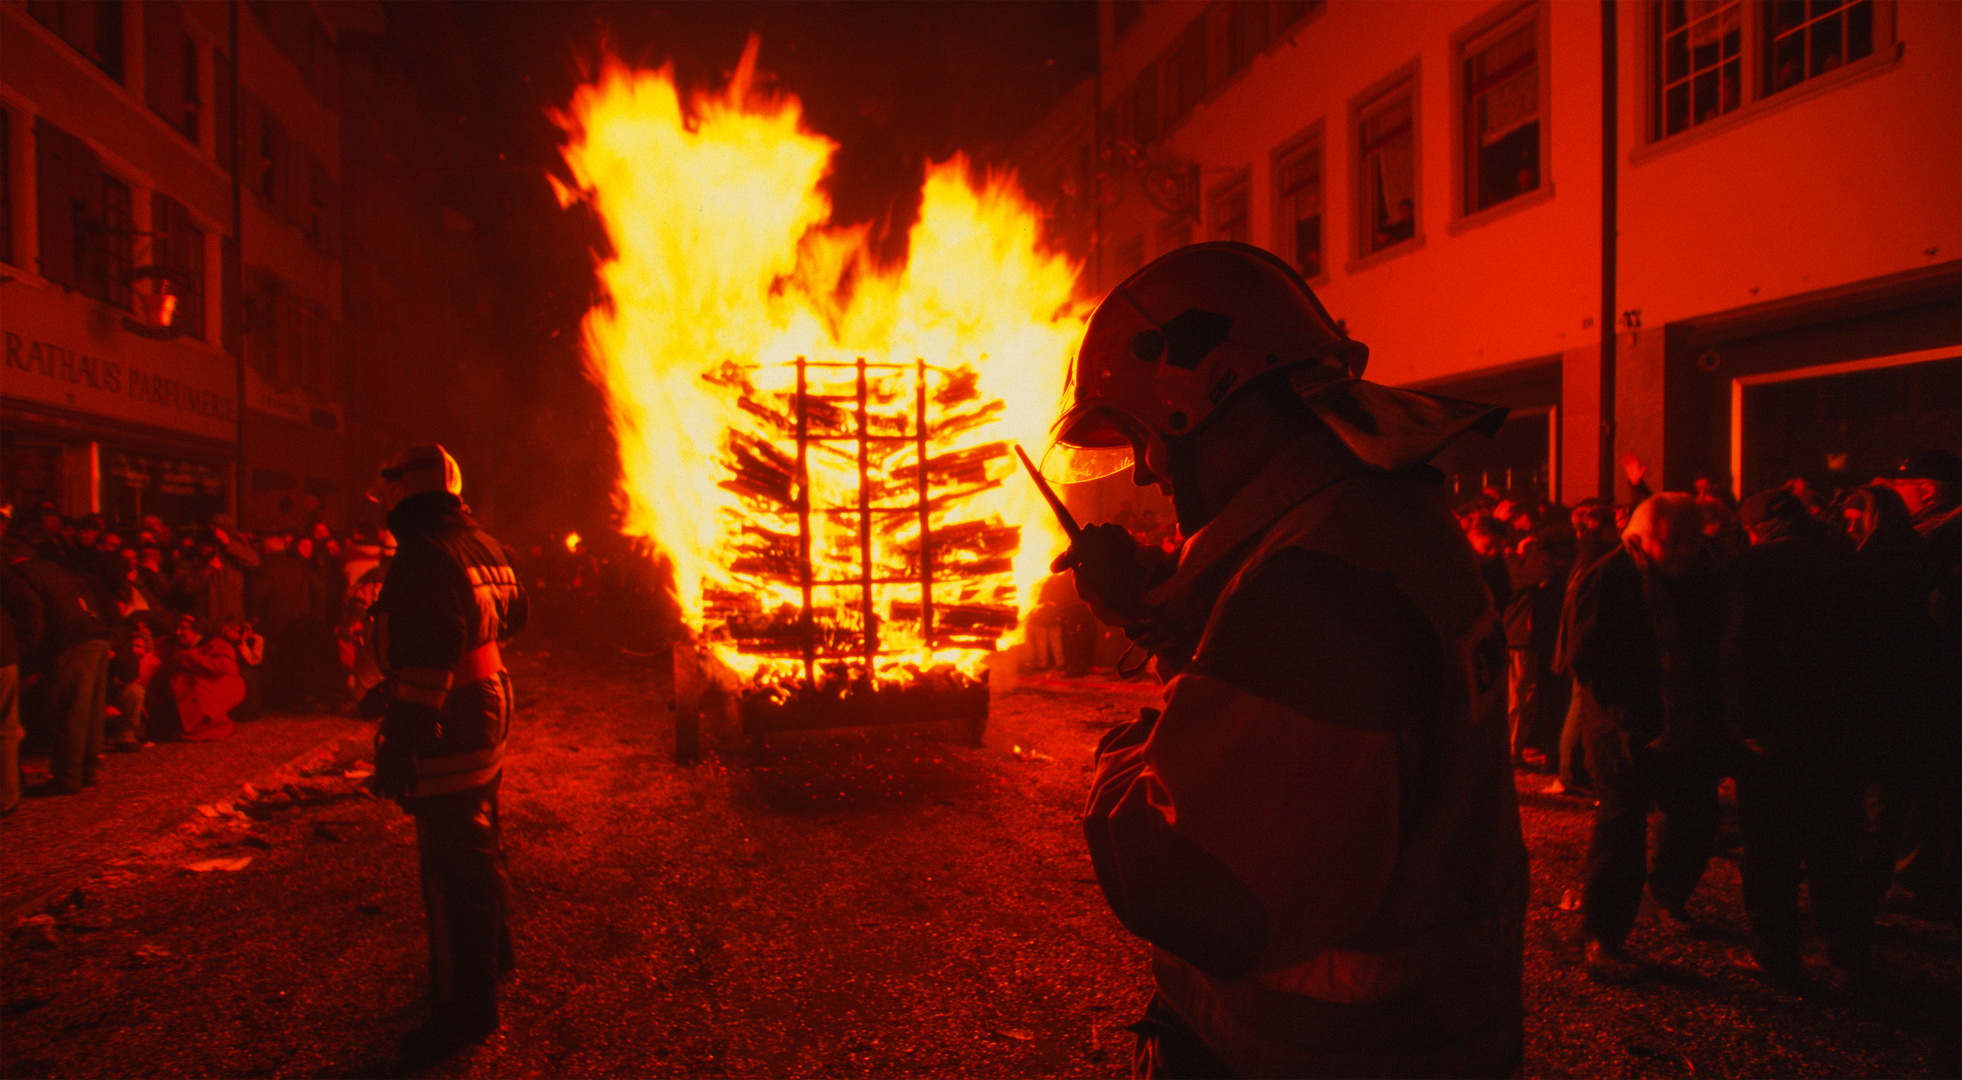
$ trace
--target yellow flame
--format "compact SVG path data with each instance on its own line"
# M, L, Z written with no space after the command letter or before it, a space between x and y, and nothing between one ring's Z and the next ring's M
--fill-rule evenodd
M564 539L564 544L568 552L573 553L577 553L581 540L580 534L574 532L569 532Z
M903 383L918 358L934 369L933 386L965 364L977 371L981 395L1005 402L997 421L931 444L933 454L1005 439L1039 446L1064 392L1069 356L1089 311L1072 296L1078 267L1038 244L1038 216L1008 175L989 174L977 185L963 157L929 166L908 260L895 268L874 265L866 227L829 227L830 205L821 189L837 145L803 127L798 99L754 90L755 38L722 93L697 92L684 105L669 68L633 71L611 60L555 119L568 134L564 155L579 191L554 187L561 198L583 197L604 225L613 252L597 266L605 296L584 320L588 372L605 394L623 471L619 496L623 533L652 539L674 564L678 604L692 628L704 628L704 589L758 590L729 569L731 532L757 514L718 482L728 477L719 460L731 429L769 439L786 455L795 450L739 408L729 381L703 378L730 365L759 392L783 394L795 387L794 359L904 364ZM1023 527L1013 575L1017 603L1026 611L1062 538L1043 502L1024 478L999 470L997 485L959 506L957 520L987 519ZM810 498L819 505L844 505L856 471L813 451ZM813 516L813 551L822 553L832 525ZM757 662L718 648L724 662L749 675ZM771 587L769 603L795 603L795 588ZM881 606L903 590L884 589Z

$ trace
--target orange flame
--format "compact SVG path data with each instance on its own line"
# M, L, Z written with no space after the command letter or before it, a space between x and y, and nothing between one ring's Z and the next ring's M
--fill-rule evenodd
M684 105L669 67L645 72L611 61L556 119L568 136L563 154L579 190L554 185L561 200L584 199L605 226L614 253L597 266L605 297L585 318L588 373L605 394L623 471L618 498L623 533L652 539L674 564L678 604L692 628L704 627L703 589L755 591L757 584L730 575L729 537L755 513L724 487L719 457L731 430L783 442L739 408L727 380L703 377L732 367L761 392L792 390L795 359L911 364L919 357L939 372L971 365L983 396L1006 404L997 421L931 444L935 454L1004 439L1040 446L1064 392L1070 354L1089 310L1072 295L1078 267L1038 244L1038 217L1010 176L991 173L977 186L963 157L929 166L907 263L889 268L874 265L866 227L829 227L830 205L819 185L828 177L836 144L802 127L799 100L753 87L757 41L754 37L722 93L695 92ZM989 477L1004 482L961 505L959 517L1022 525L1022 544L1014 560L1015 599L1026 611L1061 537L1038 493L1004 468ZM811 499L839 506L857 474L812 454ZM929 658L921 647L914 661L976 663L978 654L942 650ZM719 647L720 658L747 676L759 663ZM796 603L794 587L765 597L771 603Z

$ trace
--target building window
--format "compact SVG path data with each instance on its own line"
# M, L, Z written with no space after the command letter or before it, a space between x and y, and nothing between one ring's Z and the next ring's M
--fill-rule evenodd
M1190 214L1181 214L1164 220L1158 228L1159 255L1193 244L1194 220Z
M1250 180L1245 174L1215 189L1208 201L1209 240L1249 242L1251 238L1251 193Z
M123 79L123 8L121 0L30 0L27 6L31 16L80 52L112 79L120 83Z
M1117 247L1112 254L1113 283L1123 281L1143 266L1145 258L1145 237L1137 236Z
M1416 202L1414 86L1407 82L1373 100L1361 109L1357 126L1365 254L1374 253L1414 238L1416 231Z
M154 3L145 7L145 36L146 98L153 111L195 143L199 136L199 117L202 106L198 86L198 50L195 40L186 34L179 6L173 3Z
M1654 27L1657 137L1666 137L1735 110L1742 102L1744 0L1665 0L1656 7Z
M13 244L13 224L11 130L11 114L0 109L0 260L16 266Z
M1143 0L1113 0L1112 8L1113 14L1113 38L1120 40L1138 23L1143 13Z
M284 153L284 133L273 113L263 109L259 112L257 165L250 175L256 180L255 191L271 207L278 208L284 195L281 169Z
M157 191L152 198L152 258L158 265L181 271L187 288L178 298L172 322L191 338L205 338L204 298L206 278L205 233L194 225L184 205Z
M1234 0L1229 6L1227 52L1227 70L1229 74L1238 72L1247 66L1268 42L1268 3L1264 0Z
M1160 133L1158 103L1158 72L1155 64L1148 67L1117 100L1113 110L1115 114L1111 129L1116 137L1141 150L1155 141Z
M279 370L277 324L279 311L284 301L278 279L257 268L248 268L243 275L240 311L242 346L247 365L269 379L277 379Z
M236 68L227 55L214 53L214 100L213 105L215 156L218 162L228 173L233 170L237 151Z
M81 291L127 311L133 304L128 272L132 269L132 240L131 191L128 185L106 173L101 175L102 211L100 222L79 221L75 230L80 248L77 253L78 264L87 268Z
M1165 62L1168 126L1175 125L1203 100L1207 92L1207 18L1202 11L1181 35Z
M1765 94L1775 93L1868 56L1875 50L1875 0L1810 0L1775 0L1767 5L1765 34L1767 63Z
M1323 196L1321 143L1314 140L1287 151L1281 156L1276 170L1279 199L1279 233L1277 247L1305 278L1314 279L1323 273Z
M1276 36L1293 27L1311 13L1318 11L1325 5L1325 0L1279 0L1275 7L1274 18L1274 32Z
M1477 212L1540 187L1542 118L1537 18L1531 15L1504 25L1467 46L1463 62L1465 213Z

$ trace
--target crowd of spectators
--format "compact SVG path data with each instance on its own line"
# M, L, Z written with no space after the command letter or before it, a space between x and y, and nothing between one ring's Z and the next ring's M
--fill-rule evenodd
M1536 497L1486 490L1458 510L1500 614L1507 656L1503 674L1510 745L1517 767L1553 774L1542 791L1597 800L1582 906L1590 965L1613 974L1639 968L1625 949L1644 891L1678 924L1696 924L1687 905L1718 842L1725 786L1735 799L1751 963L1775 982L1801 983L1810 978L1802 958L1801 880L1832 972L1849 980L1865 976L1874 915L1887 903L1954 916L1962 874L1957 858L1962 747L1962 457L1935 449L1864 485L1837 491L1799 478L1739 502L1720 485L1698 479L1691 491L1651 494L1638 460L1622 461L1635 498L1627 507L1589 498L1567 508ZM1650 814L1658 821L1650 855Z
M165 739L216 741L264 712L346 709L381 678L366 643L366 610L376 597L393 540L383 531L364 529L341 535L322 522L300 531L248 533L223 514L203 526L173 527L154 515L135 523L116 525L94 514L68 518L45 506L9 517L0 546L0 710L0 813L13 808L21 794L18 747L23 738L51 749L51 775L25 792L32 795L72 794L96 783L104 751L136 752Z

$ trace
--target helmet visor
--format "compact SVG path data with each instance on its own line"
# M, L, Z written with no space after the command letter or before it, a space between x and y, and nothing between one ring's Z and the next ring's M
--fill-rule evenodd
M1075 409L1058 423L1056 436L1044 455L1039 470L1051 483L1070 484L1092 481L1133 468L1138 451L1148 433L1143 424L1121 411L1100 406Z

